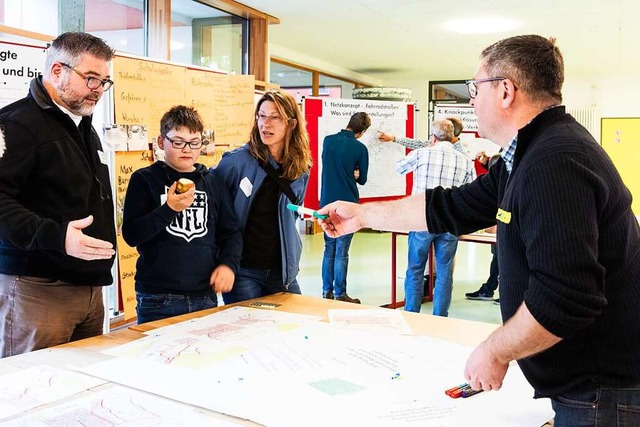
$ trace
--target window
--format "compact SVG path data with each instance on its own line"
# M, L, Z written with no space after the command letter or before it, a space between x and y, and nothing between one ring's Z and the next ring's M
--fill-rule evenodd
M302 97L315 96L334 98L351 98L353 89L356 87L356 83L331 76L323 74L321 72L296 66L295 64L286 63L279 60L271 60L270 65L270 82L278 85L284 90L289 92L300 102ZM316 93L314 93L314 75L316 75L318 83Z
M84 0L84 31L88 32L103 39L113 48L119 51L140 55L144 55L146 51L145 46L145 18L144 0L129 0L125 2L116 0ZM62 31L68 31L77 29L68 28Z
M58 17L58 1L44 0L0 0L0 21L4 25L25 30L53 36L59 34L58 27L58 20L51 17Z
M287 91L300 103L303 97L312 96L312 83L313 79L312 72L291 66L271 61L270 68L270 82L279 85L282 89Z
M326 96L332 98L352 98L352 92L356 84L321 74L319 75L319 91L318 96Z
M175 62L197 65L229 73L248 74L248 20L227 13L196 1L188 0L172 0L171 13L171 40L170 44L171 60Z
M464 80L457 81L431 81L429 84L430 91L429 96L429 102L440 103L468 103L470 99Z
M67 31L85 31L104 39L112 47L117 50L141 55L145 54L144 43L144 0L129 0L125 2L116 0L0 0L0 22L8 26L52 37Z

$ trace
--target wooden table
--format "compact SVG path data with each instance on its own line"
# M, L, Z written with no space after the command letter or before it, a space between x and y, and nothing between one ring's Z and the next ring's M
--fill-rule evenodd
M290 294L277 294L257 299L152 322L116 331L108 334L8 358L0 359L0 372L5 373L38 365L45 365L68 369L70 365L81 367L102 361L110 357L99 352L144 337L143 332L228 309L235 306L250 306L257 301L278 304L277 308L265 309L321 316L324 322L328 320L328 310L341 308L352 310L372 309L377 307L359 305L314 297ZM415 335L425 335L465 345L475 346L485 339L498 325L465 320L441 317L402 311L402 315L406 320ZM213 424L216 419L231 421L239 425L250 426L259 425L247 420L243 420L199 408L198 412L210 417ZM113 382L96 387L96 392L102 388L113 386ZM45 408L56 407L60 402L54 402L43 407ZM194 408L189 405L180 402L187 407Z
M280 293L256 299L224 306L212 309L129 327L132 331L144 332L179 322L237 306L251 307L252 303L256 301L276 303L282 305L272 310L284 311L294 313L323 316L323 321L328 321L328 310L337 308L350 309L370 309L376 307L360 304L355 304L339 301L301 295ZM443 339L461 344L474 346L483 341L498 325L480 322L426 315L418 313L401 312L416 335L426 335Z
M397 267L396 263L397 253L397 237L400 235L408 235L408 233L402 232L391 232L391 303L383 306L389 308L395 308L404 307L405 301L397 301L397 288L396 283L397 279ZM423 301L426 302L432 301L433 297L434 277L434 248L432 243L429 249L428 260L428 286L425 292ZM459 241L463 241L486 244L496 244L496 235L492 233L477 232L457 237Z
M145 336L143 332L228 309L235 306L245 306L250 307L253 302L259 301L280 304L277 308L269 309L274 310L321 316L324 322L328 320L328 310L338 308L351 309L371 309L375 307L294 294L277 294L261 298L157 321L133 326L103 335L58 346L11 357L0 359L0 372L4 374L34 366L43 365L66 369L70 367L82 367L103 361L111 357L100 352L127 343ZM477 345L495 329L497 325L465 320L445 318L428 315L401 312L416 335L427 335L467 345ZM206 412L211 412L211 417L232 420L240 425L255 426L259 425L249 421L238 419L202 409ZM56 406L58 401L42 407L49 408ZM37 412L32 410L26 414Z

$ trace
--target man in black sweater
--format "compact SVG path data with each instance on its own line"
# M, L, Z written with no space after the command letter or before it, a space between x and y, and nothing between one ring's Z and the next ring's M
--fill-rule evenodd
M380 229L446 231L459 235L490 226L497 220L500 274L500 302L504 324L478 346L467 361L465 375L474 389L499 390L511 360L516 360L539 397L550 397L556 414L555 426L612 426L621 420L624 425L640 425L640 323L636 317L640 302L640 228L631 210L631 195L606 153L587 130L566 113L562 103L563 60L554 40L532 35L512 37L495 43L483 51L476 77L466 83L477 116L480 134L505 148L501 160L485 175L468 185L452 189L437 188L426 192L426 200L419 195L392 202L362 205L336 202L318 211L331 216L321 224L330 237L350 233L364 226Z
M102 287L111 284L116 240L112 194L106 156L90 120L97 102L113 83L109 78L110 63L114 52L103 40L86 33L65 33L55 39L47 51L43 76L34 78L31 82L28 96L0 110L0 125L5 135L5 151L0 161L0 358L102 334L104 321Z

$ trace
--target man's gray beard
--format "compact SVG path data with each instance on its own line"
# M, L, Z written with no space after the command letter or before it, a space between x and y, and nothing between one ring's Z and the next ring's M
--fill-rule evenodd
M68 79L64 79L57 88L58 90L58 95L66 108L72 113L79 116L87 116L92 115L96 104L90 105L84 105L85 96L78 101L79 94L71 89Z
M87 116L92 115L95 108L95 104L91 105L87 105L83 104L84 98L80 101L73 99L64 99L67 97L61 94L61 99L64 103L70 112L76 115L81 116Z

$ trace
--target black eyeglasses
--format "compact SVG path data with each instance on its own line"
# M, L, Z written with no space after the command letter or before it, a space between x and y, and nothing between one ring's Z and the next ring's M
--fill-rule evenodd
M176 149L184 149L187 145L192 149L199 149L204 145L206 144L206 141L201 140L193 141L189 141L189 142L181 140L175 140L171 139L165 135L164 138L171 143L172 147Z
M68 64L60 62L61 65L72 70L82 78L86 80L86 84L89 89L95 90L102 86L103 90L106 91L111 88L114 83L111 79L100 79L93 77L87 75L77 70L73 67Z
M490 78L479 79L467 80L465 83L467 87L469 95L471 99L475 99L477 95L478 91L477 85L480 83L487 82L505 80L505 77L492 77Z

